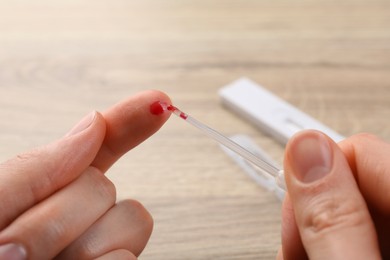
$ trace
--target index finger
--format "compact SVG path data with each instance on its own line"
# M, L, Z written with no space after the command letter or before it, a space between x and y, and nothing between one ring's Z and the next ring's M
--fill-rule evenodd
M346 157L351 168L355 176L356 181L363 196L370 206L372 206L378 211L386 215L390 214L390 191L390 144L371 134L357 134L343 141L338 144Z
M130 97L112 107L103 113L107 126L105 139L99 151L92 164L92 166L99 168L103 172L107 171L120 157L152 135L154 133L164 124L169 117L170 113L164 113L158 116L151 114L150 109L151 104L157 101L161 101L170 104L171 102L168 96L160 91L151 90L149 91L145 91Z

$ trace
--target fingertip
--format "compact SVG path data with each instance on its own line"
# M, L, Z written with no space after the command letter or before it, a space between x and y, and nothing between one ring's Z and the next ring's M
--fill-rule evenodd
M171 104L172 103L170 98L166 93L159 90L147 90L149 91L145 91L145 93L150 93L149 95L157 100L165 102L169 104Z
M80 160L85 162L83 163L87 166L93 161L95 157L98 153L100 148L104 141L107 127L106 126L106 122L102 114L97 111L90 113L93 114L93 119L89 126L83 130L77 133L69 135L68 134L63 138L49 145L48 148L57 149L57 147L69 147L70 151L72 148L73 150L77 147L84 147L84 149L78 149L81 150L86 150L81 157L71 158L74 160L74 164L81 164Z
M103 113L103 116L106 122L107 128L105 139L101 148L93 163L93 166L97 167L103 171L105 171L118 159L125 153L139 144L159 130L167 120L171 113L162 113L157 116L150 111L150 106L156 102L164 102L170 105L171 101L170 98L163 92L156 90L146 90L129 97L110 108Z
M68 141L67 139L73 139L78 140L76 139L82 138L86 135L90 135L91 134L95 135L104 136L106 127L105 125L105 121L102 115L102 114L97 111L92 111L79 121L64 137L65 140ZM62 139L58 140L62 142Z
M305 130L294 135L288 143L286 149L285 169L287 169L289 180L295 179L303 183L311 183L323 178L330 172L333 164L333 149L330 138L321 132L313 130Z
M144 94L149 95L150 102L149 107L149 111L152 115L160 117L164 120L168 119L170 117L171 113L167 110L167 106L172 104L172 102L169 96L165 93L158 90L149 90Z
M96 111L94 111L95 114L94 119L91 125L92 126L87 129L88 130L88 134L95 135L95 136L97 140L102 140L99 142L94 141L98 144L98 146L99 148L102 142L103 142L106 131L106 122L103 116L100 112Z
M364 183L366 175L360 173L366 172L362 166L366 164L368 160L369 161L373 161L368 158L375 158L375 163L382 161L381 158L388 156L385 152L390 149L383 147L386 145L390 148L389 144L386 144L382 139L377 136L370 133L358 133L347 138L339 142L338 145L343 152L356 179L360 187L360 184L364 185L363 186L367 185ZM361 178L363 178L363 183L360 183ZM372 180L369 177L368 180ZM373 192L374 194L378 192ZM382 154L386 154L385 156Z
M116 104L104 112L103 115L109 125L117 126L115 124L121 123L117 119L125 120L126 122L127 119L136 120L141 123L147 121L150 123L154 122L162 125L169 117L171 113L162 113L161 116L156 117L150 110L150 107L153 103L158 102L169 104L172 104L170 97L165 93L161 91L157 90L145 90L127 98Z

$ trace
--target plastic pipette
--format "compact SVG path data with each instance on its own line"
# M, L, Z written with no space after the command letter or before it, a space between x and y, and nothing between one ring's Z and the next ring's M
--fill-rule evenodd
M205 134L236 153L243 158L257 167L262 172L275 178L276 182L278 186L285 190L284 171L272 165L258 157L240 145L225 136L217 131L202 123L191 116L185 113L176 107L172 105L167 104L163 102L157 102L152 105L151 110L154 105L156 111L162 112L163 111L168 110L180 118L197 128Z

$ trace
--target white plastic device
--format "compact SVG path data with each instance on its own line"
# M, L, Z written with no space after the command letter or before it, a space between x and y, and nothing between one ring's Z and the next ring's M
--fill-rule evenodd
M248 120L266 133L270 135L283 144L286 144L289 139L298 131L306 129L315 129L325 133L337 143L345 138L333 130L272 93L254 82L246 78L242 78L222 88L219 93L222 103L227 107L242 117Z

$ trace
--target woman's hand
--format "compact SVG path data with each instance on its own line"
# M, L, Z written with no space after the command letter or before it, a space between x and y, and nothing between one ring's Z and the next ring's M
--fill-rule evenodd
M147 91L129 98L111 108L102 114L95 112L88 115L64 137L57 141L48 145L20 155L0 165L0 259L90 259L94 258L105 259L135 259L144 248L152 231L153 221L148 212L136 201L128 200L117 203L115 187L103 174L125 153L143 141L159 129L168 118L169 112L157 117L150 114L149 109L150 104L158 100L170 103L169 99L165 94L155 91Z
M305 131L293 137L288 144L286 150L285 163L286 183L289 190L283 205L282 236L282 248L279 252L278 259L377 259L390 257L390 145L372 135L362 134L351 137L338 144L335 143L323 134L315 131Z

